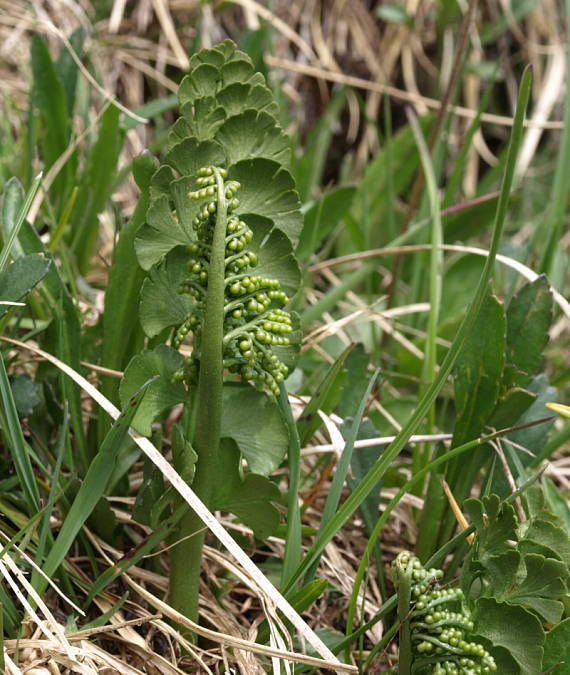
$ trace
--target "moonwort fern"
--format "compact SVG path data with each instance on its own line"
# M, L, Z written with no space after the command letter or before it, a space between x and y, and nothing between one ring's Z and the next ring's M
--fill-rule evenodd
M296 361L299 338L297 318L286 306L299 289L300 273L293 252L302 224L298 198L288 166L290 159L289 141L277 122L277 105L261 74L256 73L249 58L228 41L195 55L179 91L181 116L171 130L168 154L152 180L146 222L139 231L135 246L140 264L148 273L141 292L140 323L156 347L134 358L126 372L121 391L122 398L154 371L163 375L146 398L146 407L139 415L139 429L147 434L156 415L180 400L186 404L183 429L178 429L173 455L175 466L188 480L194 474L192 488L210 508L231 510L258 532L267 534L270 501L280 494L273 483L255 474L241 475L242 455L254 471L267 473L279 465L287 446L286 432L272 398ZM171 561L171 603L190 618L196 618L204 526L193 512L187 511L174 534ZM178 351L188 341L192 353L185 359Z
M455 674L474 675L497 672L497 667L494 659L481 643L469 637L475 628L469 611L463 602L463 591L459 588L438 588L438 582L444 573L437 569L425 569L417 558L407 551L402 551L392 564L393 576L398 595L398 619L400 623L400 648L398 672L402 675L438 675Z

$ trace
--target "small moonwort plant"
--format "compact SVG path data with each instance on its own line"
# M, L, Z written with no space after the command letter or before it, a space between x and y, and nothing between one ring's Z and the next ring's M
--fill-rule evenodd
M295 363L299 344L298 318L286 308L300 286L300 271L293 252L302 226L298 197L288 166L291 156L288 139L277 122L278 107L262 75L254 71L251 60L229 41L195 54L179 91L181 117L171 129L169 152L151 181L149 211L135 243L139 263L148 273L141 291L140 318L143 329L156 347L136 356L127 368L121 389L122 399L155 372L162 376L146 398L145 407L134 422L142 433L150 434L153 419L179 401L186 405L182 425L176 427L172 439L173 464L209 508L231 511L252 527L257 536L268 536L278 524L279 514L270 504L280 496L277 486L264 477L281 464L289 440L274 397ZM196 620L204 525L191 510L186 511L172 535L170 597L173 607ZM160 491L155 474L143 485L137 504L150 504L145 517L154 524L163 517L164 499L153 499ZM186 358L178 351L186 340L192 353ZM242 457L246 459L251 473L243 473Z
M496 672L497 668L494 659L482 645L468 638L475 627L469 612L462 603L464 597L461 588L438 588L438 580L442 578L443 572L437 569L426 570L417 558L407 551L403 551L395 559L392 566L394 580L398 595L398 616L400 627L399 674L404 675L414 674L423 675L442 675L455 674L476 675Z

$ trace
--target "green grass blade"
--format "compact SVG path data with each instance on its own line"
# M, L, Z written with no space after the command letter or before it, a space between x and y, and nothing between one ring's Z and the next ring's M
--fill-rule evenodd
M547 245L542 258L539 271L551 276L553 269L555 257L561 234L561 229L564 222L568 201L568 195L570 188L570 86L568 86L568 75L570 71L570 49L566 49L566 90L564 108L564 117L562 137L554 179L551 200L551 206L545 226L549 231ZM570 0L565 0L566 25L570 25Z
M103 337L101 361L104 366L111 369L124 370L132 355L141 350L144 337L139 321L132 321L132 310L139 305L141 288L145 275L136 258L134 244L136 233L145 219L149 201L150 180L157 167L157 163L149 152L145 152L133 161L133 174L141 193L136 209L131 218L122 230L113 253L113 263L109 273L109 278L105 298L105 307L102 321ZM119 381L113 377L102 376L101 393L114 403L118 403L118 393ZM98 424L98 438L102 441L110 426L108 415L99 415Z
M65 92L45 42L39 34L35 34L32 39L31 55L34 89L34 102L40 114L42 123L42 151L46 170L50 168L55 162L66 150L70 141L72 129L67 107ZM52 186L51 194L57 207L64 203L75 179L77 156L75 152L61 169Z
M7 183L4 197L3 214L3 223L4 233L8 234L8 238L4 245L0 255L0 270L4 269L10 257L12 249L29 210L40 186L42 178L41 172L35 178L23 204L18 208L21 195L18 182L12 179Z
M0 412L0 419L6 443L11 453L24 496L29 516L35 513L40 509L40 496L30 456L30 449L23 435L2 354L0 352L0 398L2 405Z
M48 576L52 576L60 565L82 527L103 495L113 471L115 461L122 444L127 436L130 425L138 409L148 387L153 380L149 380L131 400L126 408L114 423L90 466L71 507L63 522L61 529L42 567L44 573Z
M37 564L40 565L43 558L46 545L53 542L50 526L50 521L52 513L58 494L58 489L62 464L64 459L69 427L69 406L66 404L64 408L63 419L59 432L59 436L55 448L55 463L51 472L51 489L46 503L44 516L41 525L39 533L35 559ZM40 577L38 572L34 570L31 581L32 585L36 588Z
M309 569L339 529L346 523L369 493L378 483L391 463L399 454L424 418L450 374L457 358L478 314L494 269L495 259L502 235L523 129L523 123L530 92L532 80L531 70L527 67L522 78L515 117L510 139L509 148L493 232L490 251L475 294L437 376L420 400L414 413L357 488L351 494L324 529L320 532L306 556L289 583L289 587Z
M322 423L319 413L320 410L326 413L330 412L335 404L340 393L339 380L345 361L348 355L354 347L354 345L349 345L331 366L320 383L314 395L306 406L297 422L297 428L301 447L306 445Z
M77 257L79 269L82 274L86 273L94 248L99 229L99 221L98 217L105 207L110 197L114 183L119 155L123 144L124 135L119 125L119 110L114 106L109 106L102 117L97 139L89 154L72 218L74 225L74 230L71 247Z
M419 151L424 173L429 201L431 216L431 242L429 277L429 299L430 307L426 340L424 363L422 377L425 382L432 382L436 374L437 348L436 344L442 291L442 280L443 254L441 248L443 241L443 234L441 218L440 203L435 174L427 145L416 117L411 112L408 117ZM433 426L433 408L427 432L430 433Z
M319 531L325 530L328 524L332 519L338 508L340 501L343 489L349 469L355 442L356 442L366 406L380 371L377 369L372 376L362 397L355 415L342 453L336 468L331 486L326 499L320 526ZM305 583L312 581L319 563L320 556L319 554L305 575Z

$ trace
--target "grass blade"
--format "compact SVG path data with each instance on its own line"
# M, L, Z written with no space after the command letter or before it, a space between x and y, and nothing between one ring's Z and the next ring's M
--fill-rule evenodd
M116 420L91 464L68 514L63 522L61 529L46 559L42 568L46 576L52 576L60 565L80 530L104 493L112 473L118 452L128 433L130 425L135 415L148 387L153 380L149 380L133 398L127 407ZM45 590L45 581L43 581L43 590L40 586L39 593Z
M327 525L319 534L303 561L291 579L288 588L309 569L336 533L349 519L369 493L378 483L391 463L399 454L424 418L450 374L457 358L480 310L489 282L493 274L496 254L500 243L512 186L518 152L522 135L524 118L529 98L532 80L531 69L526 68L521 83L502 185L495 220L489 255L470 306L466 313L450 348L440 368L439 374L419 401L417 408L391 444Z
M23 204L16 215L14 210L7 205L5 200L3 210L3 226L8 237L0 254L0 270L4 269L8 261L14 244L41 183L43 173L39 173L35 178ZM19 191L17 196L14 189L19 183L14 184L12 178L6 186L5 199L9 198L12 206L16 206L15 202L19 200ZM14 217L13 221L10 219ZM10 220L6 217L9 216Z
M30 456L30 449L23 435L17 411L2 355L0 352L0 398L2 405L0 412L0 419L6 443L11 453L27 506L28 514L32 515L40 509L40 497Z
M360 402L352 423L351 428L339 461L337 465L331 487L327 496L320 525L320 531L324 530L332 519L339 505L343 488L349 469L355 442L356 441L366 406L380 371L377 369L372 376L365 392ZM320 555L315 558L315 560L305 575L305 583L312 581L319 563Z

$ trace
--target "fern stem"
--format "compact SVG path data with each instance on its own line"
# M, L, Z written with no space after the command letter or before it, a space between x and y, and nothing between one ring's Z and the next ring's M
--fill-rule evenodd
M412 663L412 648L410 628L410 608L412 577L412 565L408 560L399 566L399 570L397 587L398 597L398 608L397 612L399 628L399 675L410 675Z
M208 272L200 366L197 390L195 415L188 415L187 435L193 434L193 446L198 456L195 476L192 488L207 506L211 497L217 465L221 428L223 373L223 337L225 273L225 242L227 223L227 206L223 179L219 171L215 169L217 189L217 209ZM170 597L172 606L193 621L197 621L200 577L204 536L204 524L193 511L189 511L182 519L176 538L183 541L172 549L170 580ZM192 417L195 421L195 429L189 428Z

